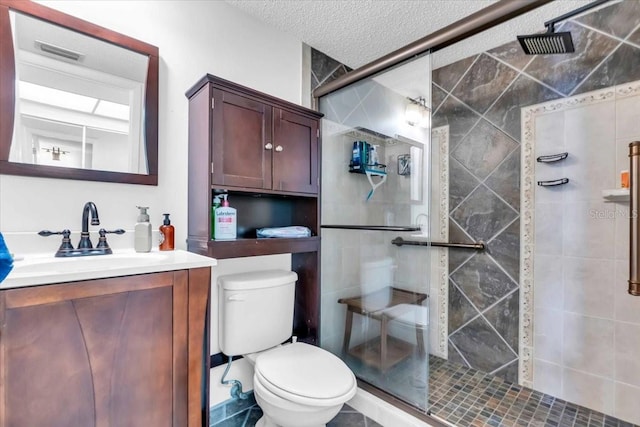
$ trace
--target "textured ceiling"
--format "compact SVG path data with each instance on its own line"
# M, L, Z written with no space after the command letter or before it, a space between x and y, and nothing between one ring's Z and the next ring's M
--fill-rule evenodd
M261 20L294 36L316 49L353 68L361 66L427 35L495 2L494 0L298 0L225 0L231 4ZM434 68L515 39L515 35L544 31L543 22L588 3L590 0L558 0L465 41L447 49L434 59Z
M311 46L354 68L361 66L378 58L440 28L445 24L452 22L491 4L494 0L449 1L439 0L385 0L333 1L327 0L303 1L281 0L260 1L250 0L226 0L231 4L258 18L299 38Z

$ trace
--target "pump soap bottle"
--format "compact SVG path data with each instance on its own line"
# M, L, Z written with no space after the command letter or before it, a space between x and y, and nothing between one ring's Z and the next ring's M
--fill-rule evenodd
M160 251L165 251L174 250L174 227L171 223L169 217L170 214L166 213L165 212L164 217L163 225L159 227L161 238L159 248Z
M151 241L151 224L149 221L149 216L147 212L148 207L137 206L140 211L135 227L135 231L134 246L136 252L150 252L152 244Z
M215 222L215 236L216 240L234 240L237 236L237 220L236 209L229 206L229 203L227 199L227 194L223 194L222 206L216 209Z

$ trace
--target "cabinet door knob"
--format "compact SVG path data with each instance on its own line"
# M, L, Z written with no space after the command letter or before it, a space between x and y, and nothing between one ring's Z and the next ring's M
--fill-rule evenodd
M270 150L274 147L273 146L271 143L267 143L265 146L265 149Z
M276 145L275 151L280 152L282 152L284 148L280 145L278 145L277 147Z

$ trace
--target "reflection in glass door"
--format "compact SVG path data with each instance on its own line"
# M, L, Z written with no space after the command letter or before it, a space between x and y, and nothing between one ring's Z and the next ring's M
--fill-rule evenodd
M320 109L325 115L323 120L322 181L322 347L342 357L359 379L425 412L428 408L428 389L429 353L439 354L442 346L438 343L437 302L441 296L433 279L438 273L435 254L426 246L401 246L391 243L397 238L429 244L437 216L431 210L431 189L433 185L430 114L430 57L424 56L415 60L322 97L319 101Z

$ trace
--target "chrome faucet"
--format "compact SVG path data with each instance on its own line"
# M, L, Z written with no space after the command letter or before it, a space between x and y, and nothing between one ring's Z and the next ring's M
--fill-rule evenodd
M106 238L106 234L123 234L126 230L120 229L109 231L102 229L99 230L99 240L98 245L94 249L90 239L89 228L89 217L91 217L91 225L99 225L100 223L96 205L92 202L86 202L83 208L81 237L77 248L74 249L70 240L70 230L66 229L59 232L54 232L47 230L43 230L38 233L40 236L63 235L62 243L55 255L57 257L69 257L112 254L112 251L107 242Z
M82 221L82 228L80 240L78 245L78 249L89 249L94 248L90 240L89 227L89 215L91 215L91 225L99 225L100 223L97 208L93 202L90 201L85 204L83 208Z

